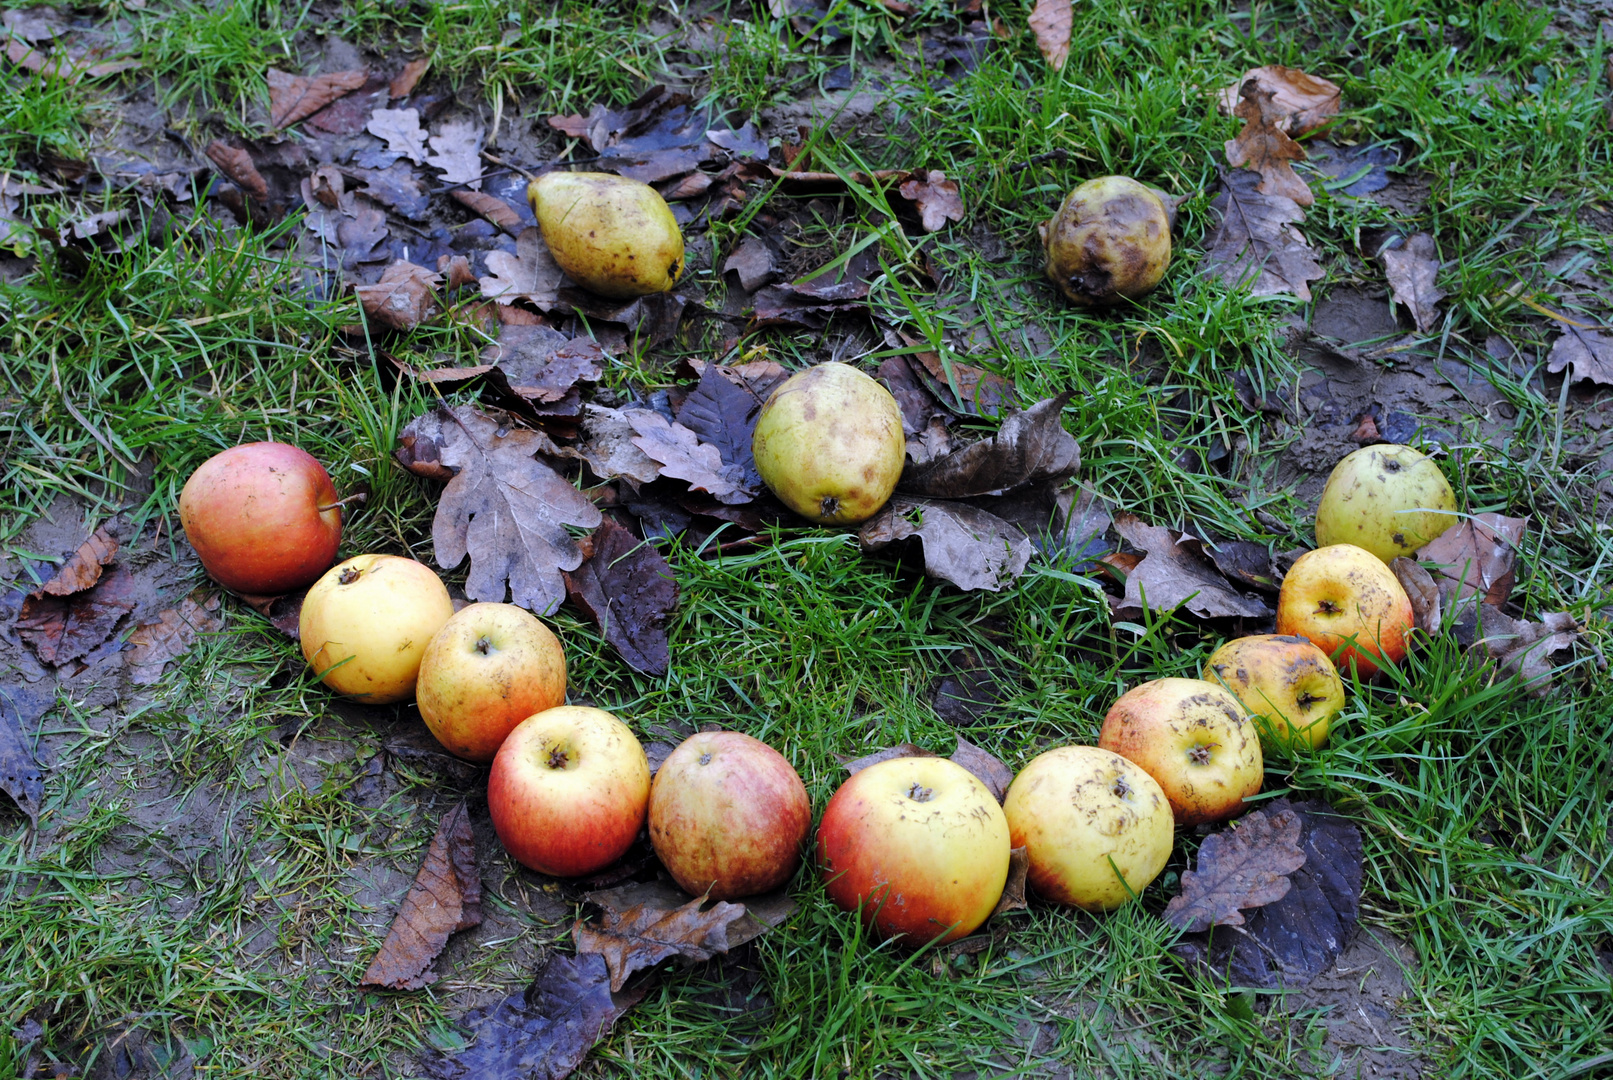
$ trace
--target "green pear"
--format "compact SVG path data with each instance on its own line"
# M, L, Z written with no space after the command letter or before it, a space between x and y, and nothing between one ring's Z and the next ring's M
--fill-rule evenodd
M1087 181L1073 190L1052 219L1037 228L1045 250L1047 276L1072 302L1085 307L1105 307L1146 294L1160 282L1171 260L1170 219L1162 199L1154 191L1128 177L1110 176Z
M676 220L662 196L647 184L612 174L551 172L530 182L527 193L545 241L556 263L574 280L595 293L614 298L632 298L671 290L684 267L684 243Z

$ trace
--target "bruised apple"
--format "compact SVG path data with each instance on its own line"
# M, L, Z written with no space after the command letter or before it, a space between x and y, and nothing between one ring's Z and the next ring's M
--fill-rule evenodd
M312 456L296 446L274 442L255 442L232 447L206 460L188 479L179 498L180 518L187 537L208 573L226 588L242 593L273 596L303 588L318 579L333 563L342 534L342 513L337 493L325 468Z
M1296 742L1318 748L1326 742L1331 721L1342 710L1345 700L1344 684L1330 658L1312 642L1299 636L1273 634L1245 636L1223 644L1205 663L1203 679L1223 685L1238 697L1250 714L1265 721L1261 737L1270 738L1286 749Z
M1407 445L1382 444L1362 447L1341 458L1330 474L1316 513L1315 532L1318 545L1352 544L1371 552L1387 564L1397 557L1410 556L1459 522L1455 494L1436 462Z
M1278 596L1276 627L1278 634L1303 636L1332 656L1340 670L1352 668L1363 678L1373 676L1384 663L1398 663L1407 653L1407 634L1415 623L1410 599L1393 572L1377 555L1351 544L1335 544L1302 554L1286 574Z
M334 691L372 705L404 701L413 696L422 657L430 641L455 612L448 591L433 571L415 560L389 555L363 554L334 566L307 591L300 613L299 632L302 653L324 683Z
M844 363L826 362L790 377L772 393L762 410L753 434L753 453L761 480L791 509L822 524L854 524L872 517L888 500L903 469L906 446L900 409L890 392L870 376Z
M818 848L828 895L841 909L857 913L882 936L901 936L909 946L956 940L971 933L991 915L1006 885L1010 855L1009 827L1000 804L980 780L961 766L940 757L904 757L873 764L852 775L832 796L819 825Z
M1159 195L1137 181L1124 176L1109 176L1087 181L1071 191L1053 218L1038 227L1046 258L1045 275L1073 302L1084 307L1106 307L1145 295L1157 286L1169 265L1172 251L1169 216Z
M1043 898L1091 911L1111 910L1141 892L1166 865L1174 842L1174 817L1161 786L1137 765L1114 752L1088 746L1068 746L1051 749L1031 761L1013 780L1004 803L1012 847L1025 847L1028 860L1027 882Z
M1242 811L1245 798L1259 792L1263 778L1263 759L1257 731L1239 699L1223 687L1198 679L1164 678L1143 683L1122 695L1108 711L1100 732L1098 747L1118 753L1138 765L1158 783L1172 807L1175 823L1190 826L1221 821Z
M653 777L648 812L649 838L658 857L679 886L691 894L725 900L767 892L786 883L795 872L812 820L810 800L799 775L783 755L762 741L737 731L695 733L673 750Z

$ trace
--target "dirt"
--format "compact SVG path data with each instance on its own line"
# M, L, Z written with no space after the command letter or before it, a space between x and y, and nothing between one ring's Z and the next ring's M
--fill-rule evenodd
M1391 1080L1417 1080L1435 1073L1406 1017L1410 1005L1407 973L1416 974L1416 952L1407 944L1381 931L1365 927L1333 965L1301 993L1284 1001L1291 1015L1319 1012L1319 1022L1327 1033L1312 1064L1318 1074Z

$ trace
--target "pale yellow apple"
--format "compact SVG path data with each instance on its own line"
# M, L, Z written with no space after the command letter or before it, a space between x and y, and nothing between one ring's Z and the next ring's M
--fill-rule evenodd
M299 630L302 653L324 683L334 691L373 705L408 700L414 693L420 662L429 642L455 612L448 591L433 571L415 560L390 555L362 554L331 567L307 592L300 613Z
M1351 544L1371 552L1387 564L1399 556L1410 556L1459 522L1455 494L1436 462L1407 445L1383 444L1361 447L1339 461L1330 474L1316 513L1315 532L1318 545Z
M1168 801L1159 784L1137 765L1114 752L1090 746L1066 746L1050 750L1033 759L1013 780L1004 803L1012 847L1026 847L1029 865L1026 879L1039 896L1092 911L1112 910L1139 893L1158 875L1170 857L1174 838L1174 818Z
M1260 726L1263 738L1269 734L1283 749L1299 743L1318 748L1326 742L1331 721L1346 703L1343 681L1326 653L1304 637L1272 634L1247 636L1229 641L1214 652L1205 664L1203 679L1219 683L1234 693L1253 717L1266 722Z
M423 719L438 741L455 755L476 762L490 762L508 733L528 716L564 704L567 684L566 662L560 641L538 618L518 606L501 603L475 603L456 613L429 642L421 661L415 697Z

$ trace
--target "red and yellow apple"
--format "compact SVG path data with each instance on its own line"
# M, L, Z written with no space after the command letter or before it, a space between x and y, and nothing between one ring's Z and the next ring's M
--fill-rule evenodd
M490 762L509 732L525 718L565 703L567 670L561 642L539 619L520 607L502 603L474 603L455 613L429 642L421 660L415 695L423 719L437 740L452 753L471 761Z
M852 775L832 796L819 825L818 850L828 895L841 909L860 913L864 922L886 937L900 937L913 948L932 941L947 942L969 935L992 914L1006 883L1010 855L1009 828L1000 804L981 781L957 763L937 757L904 757L873 764Z
M525 867L553 876L575 877L593 873L616 861L628 850L645 822L651 782L646 752L627 725L607 711L583 706L560 706L529 717L511 732L496 753L488 780L487 797L494 830L509 854Z
M1122 695L1108 711L1100 732L1098 747L1115 752L1138 765L1159 784L1170 804L1176 824L1188 826L1217 822L1233 816L1244 808L1244 799L1259 792L1263 779L1263 760L1257 731L1239 699L1222 687L1198 679L1164 678L1143 683Z
M697 733L678 745L656 772L651 789L648 812L649 837L656 854L678 885L693 895L725 900L766 892L785 884L796 871L812 820L810 800L797 772L779 751L744 733L728 731Z
M342 531L342 513L337 493L325 468L312 456L294 445L272 442L257 442L236 446L207 459L188 479L179 498L180 518L187 537L208 573L223 586L237 592L266 596L283 594L309 585L328 569L335 558Z
M1352 667L1362 679L1374 675L1384 663L1397 663L1407 655L1407 635L1415 623L1411 602L1396 576L1380 558L1365 549L1350 544L1335 544L1302 554L1286 574L1278 596L1276 633L1306 637L1331 656L1342 671Z
M1304 637L1271 634L1246 636L1223 644L1206 662L1202 678L1223 685L1238 697L1261 730L1263 740L1269 737L1285 750L1301 743L1314 748L1325 744L1332 719L1342 710L1346 698L1343 682L1327 654Z
M1342 458L1330 473L1314 518L1317 545L1352 544L1369 551L1387 564L1397 557L1410 556L1459 522L1455 494L1436 462L1411 447L1393 444L1363 446Z
M433 571L417 561L390 555L362 554L331 568L307 592L300 612L299 631L302 654L330 689L372 705L404 701L414 695L421 659L430 641L455 612L448 591Z
M1158 875L1170 857L1174 838L1174 817L1162 787L1136 764L1111 751L1089 746L1066 746L1050 750L1033 759L1012 781L1004 805L1012 847L1026 847L1028 862L1027 881L1039 896L1090 911L1111 911L1139 893Z

